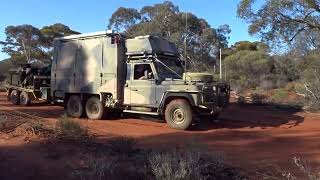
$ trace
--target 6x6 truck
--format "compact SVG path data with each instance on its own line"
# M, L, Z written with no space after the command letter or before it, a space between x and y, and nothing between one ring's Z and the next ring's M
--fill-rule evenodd
M134 113L154 115L163 115L168 125L172 128L184 130L191 126L195 117L204 115L214 120L219 114L229 104L230 90L230 86L224 82L220 81L214 81L212 75L208 74L197 74L184 72L183 61L179 58L180 54L174 44L162 38L154 36L140 36L129 39L113 31L101 32L69 36L55 39L54 44L54 54L51 69L51 74L50 87L39 88L42 94L48 95L49 101L63 102L67 115L78 118L86 115L90 119L101 119L106 112L113 112L110 110L119 110L128 113ZM9 87L8 91L12 91Z

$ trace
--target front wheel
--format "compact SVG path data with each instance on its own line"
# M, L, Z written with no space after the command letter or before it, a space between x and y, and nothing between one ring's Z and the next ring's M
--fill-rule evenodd
M20 91L14 90L12 90L10 95L10 99L12 103L12 104L17 105L21 104L20 103Z
M85 108L86 113L88 118L90 119L97 120L101 119L104 115L105 111L103 104L98 97L93 96L91 97L90 97L86 103Z
M189 102L183 99L175 99L177 100L172 100L167 106L165 110L165 119L169 127L180 130L185 130L189 128L192 124L192 110L190 105Z
M83 112L83 104L79 96L77 95L71 95L69 98L65 107L67 115L71 117L78 118L80 118L83 114L84 110Z

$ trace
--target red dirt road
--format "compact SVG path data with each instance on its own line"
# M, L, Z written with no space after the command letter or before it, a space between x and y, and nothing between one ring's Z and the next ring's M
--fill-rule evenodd
M250 105L242 106L232 104L229 108L222 113L220 121L214 123L205 121L197 123L190 131L179 131L168 128L166 124L162 121L148 116L144 116L139 119L128 116L122 119L104 120L95 121L87 120L82 120L98 138L105 139L116 136L127 136L136 138L140 146L144 146L150 148L172 148L176 146L182 146L191 141L195 141L206 145L210 151L223 153L231 164L253 171L257 168L263 167L271 163L283 166L288 166L292 157L298 156L317 165L320 165L320 114L316 114L300 112L288 112L276 110L261 106L254 106ZM16 110L41 117L45 119L50 123L60 117L63 113L63 108L58 106L44 105L34 105L30 107L15 106L6 101L5 94L0 92L0 110ZM0 152L12 148L27 145L22 141L17 141L0 139ZM25 152L22 147L18 152L17 158L24 158Z

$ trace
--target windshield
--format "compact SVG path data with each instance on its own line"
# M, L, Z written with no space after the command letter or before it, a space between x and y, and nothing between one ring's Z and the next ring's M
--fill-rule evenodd
M169 78L176 79L181 79L183 75L184 70L180 60L178 59L168 59L160 58L162 59L158 59L162 62L157 62L156 60L155 64L157 71L159 77L163 79ZM175 71L177 73L172 72L171 70ZM169 67L166 67L167 66Z

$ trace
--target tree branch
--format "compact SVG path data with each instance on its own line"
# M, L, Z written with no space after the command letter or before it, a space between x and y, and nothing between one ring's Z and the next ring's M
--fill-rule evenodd
M306 84L304 84L304 86L307 92L310 92L308 93L312 94L313 97L318 101L319 101L319 98L310 90Z

